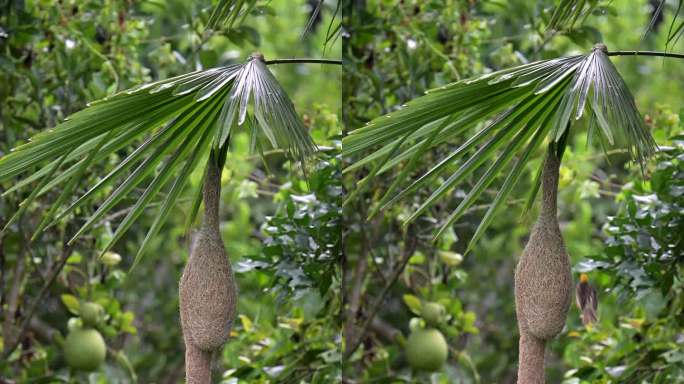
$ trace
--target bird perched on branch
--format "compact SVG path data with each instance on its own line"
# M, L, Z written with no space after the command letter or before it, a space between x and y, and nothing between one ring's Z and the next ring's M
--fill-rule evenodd
M587 325L597 321L597 309L598 303L596 290L588 281L588 276L583 273L580 276L580 281L577 285L576 292L576 304L580 311L583 325Z

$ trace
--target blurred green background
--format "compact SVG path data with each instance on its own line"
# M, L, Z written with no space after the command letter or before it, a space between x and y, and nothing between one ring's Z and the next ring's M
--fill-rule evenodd
M344 58L345 67L306 64L270 66L323 151L308 169L308 183L301 170L278 153L248 154L248 135L236 135L223 178L221 229L242 290L233 337L217 359L214 376L221 383L418 383L515 383L517 336L513 297L513 270L537 212L523 213L524 199L538 164L531 164L514 197L472 253L461 255L488 204L482 200L437 245L430 242L432 232L467 193L467 188L457 189L407 233L400 224L428 191L393 207L376 220L365 222L368 207L388 186L392 174L342 213L341 198L355 188L364 171L340 175L339 131L353 129L436 86L535 60L586 52L600 40L612 50L663 49L679 1L668 1L652 32L643 35L658 1L586 1L593 10L584 21L550 36L544 31L557 1L449 0L408 1L352 0L345 2L343 37L326 42L330 27L340 22L336 2L326 1L309 34L303 34L317 1L254 0L252 12L236 27L205 34L204 27L216 1L103 1L6 1L0 2L0 157L38 132L50 128L90 102L138 84L197 70L241 61L257 50L268 59L300 57ZM613 57L613 61L628 84L647 123L663 151L642 171L618 151L608 157L586 143L586 129L573 133L561 172L559 207L561 225L575 273L586 272L599 291L599 322L591 328L583 327L573 306L564 332L549 345L547 380L554 383L671 383L684 381L684 304L681 237L684 188L682 136L684 61L647 57ZM130 272L131 258L155 216L154 204L114 248L122 262L108 265L94 258L122 216L111 215L84 239L47 292L19 347L0 366L0 380L19 382L183 383L183 347L177 311L177 282L188 254L190 235L185 229L191 202L189 196L181 202L139 266ZM31 206L27 215L0 237L1 349L6 347L5 336L39 295L60 253L62 243L97 206L89 207L29 244L27 238L54 196L46 195ZM438 373L411 372L397 336L420 324L420 304L429 300L444 304L448 316L440 328L449 343L449 363ZM79 323L76 306L83 300L100 302L107 312L100 328L109 349L106 363L94 373L72 372L64 361L59 338ZM404 253L411 259L378 310L377 317L361 335L361 345L341 369L343 334L359 334L358 323L366 316ZM0 197L0 221L2 226L31 190ZM127 149L87 174L79 189L81 193L128 154ZM422 161L424 169L452 147L448 145ZM669 49L684 52L684 38ZM200 173L192 181L199 187Z
M280 153L250 154L247 133L235 136L222 179L221 231L240 286L239 307L231 341L216 359L214 378L222 383L329 382L339 377L339 307L340 188L338 161L341 67L315 64L283 64L269 67L288 94L322 152L307 166L308 178ZM315 18L316 1L248 1L251 10L240 24L204 31L216 0L118 1L29 0L0 2L0 157L35 133L51 128L87 103L140 84L192 71L241 62L258 50L268 59L295 58L340 58L341 39L330 38L340 21L336 3L326 1ZM0 382L184 383L184 349L179 325L177 283L188 255L191 234L185 232L192 196L183 197L140 265L129 271L132 259L155 215L158 204L151 204L146 214L112 250L123 259L119 264L106 264L94 258L132 201L126 201L80 242L40 304L20 345L0 366ZM95 206L50 229L31 244L27 240L42 214L57 196L49 194L33 203L26 216L0 237L0 258L3 325L0 346L4 350L7 332L15 332L12 323L21 321L30 303L38 297L47 275L60 255L61 245ZM99 327L109 349L105 364L93 374L69 370L64 360L59 337L78 324L77 307L81 301L96 301L106 309L105 321ZM76 193L80 194L131 151L126 149L86 174ZM0 224L6 222L29 190L0 198ZM191 177L194 188L200 188L200 171ZM110 190L97 197L96 202L105 198ZM0 184L0 193L10 187Z
M682 141L684 60L650 57L611 57L634 95L644 119L662 150L643 172L620 151L609 149L609 158L600 149L587 145L586 129L581 125L574 129L560 169L559 220L572 263L574 280L584 271L599 291L599 323L585 329L573 303L565 330L547 348L547 383L671 383L684 381L682 263L684 256L682 245ZM513 271L536 216L536 208L524 215L525 200L539 165L537 160L529 168L508 202L472 253L462 255L496 191L494 187L435 245L431 236L477 181L479 174L452 191L405 232L400 224L444 179L435 179L432 190L422 190L369 221L365 220L370 208L388 188L394 176L389 172L385 181L377 181L345 213L345 238L346 271L344 285L350 303L345 307L346 319L358 323L374 310L373 301L383 293L389 277L407 252L411 254L408 264L379 306L375 319L366 330L350 325L345 332L363 340L344 366L344 373L361 383L516 383L518 339L513 292ZM344 17L348 38L344 47L344 122L348 131L391 111L429 89L477 75L538 60L587 53L596 42L604 42L610 50L665 50L667 35L674 18L674 31L684 19L679 1L667 1L651 31L644 33L660 1L579 1L591 10L573 26L553 33L545 31L558 1L422 1L352 0ZM411 371L401 341L422 324L420 305L431 301L443 304L448 318L439 327L449 343L449 358L444 368L433 374ZM439 147L420 161L422 174L468 137ZM351 190L367 169L345 174L344 185ZM684 38L667 48L673 52L684 52Z

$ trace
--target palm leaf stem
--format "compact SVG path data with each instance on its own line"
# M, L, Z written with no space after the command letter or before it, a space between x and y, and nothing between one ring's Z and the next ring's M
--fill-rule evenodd
M342 65L342 60L328 59L323 59L301 58L293 58L291 59L286 59L266 60L265 63L267 65L281 64L306 63L321 64Z
M649 56L666 57L673 58L684 59L684 53L674 53L658 51L649 51L627 50L625 51L610 51L606 54L609 56Z

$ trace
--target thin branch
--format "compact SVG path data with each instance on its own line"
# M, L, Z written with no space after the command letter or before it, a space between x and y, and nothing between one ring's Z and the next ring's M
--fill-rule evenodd
M326 64L338 65L342 65L342 60L326 59L297 58L292 59L283 59L269 60L265 61L266 66L267 65L282 64L303 63Z
M14 331L17 331L15 323L19 306L19 299L24 281L26 254L27 250L26 243L26 239L22 239L20 249L13 272L13 279L6 299L7 307L4 317L3 329L5 333L4 337L5 341L5 353L15 340L18 340L19 334ZM21 219L18 228L20 233L24 233L22 226Z
M30 320L29 330L41 341L45 343L51 343L55 342L55 336L61 332L48 324L39 318L35 316Z
M358 317L361 304L362 289L366 280L367 261L369 248L363 225L362 223L361 240L361 249L357 263L352 278L348 309L347 314L346 331L347 345L351 345L356 338L354 325Z
M5 280L7 272L6 267L6 256L4 250L4 244L5 238L4 234L0 234L0 313L2 313L1 307L2 308L4 307L5 299L4 295L5 289ZM0 226L4 226L4 221L0 220Z
M60 258L51 270L47 280L44 284L39 293L24 316L18 333L7 346L1 355L2 359L6 359L17 347L30 325L31 319L35 313L39 305L43 300L49 289L63 268L68 258L71 254L72 246L64 244Z
M390 290L396 281L400 276L417 246L417 236L411 236L410 229L406 231L405 241L405 245L402 259L392 272L392 273L379 295L374 301L367 316L361 326L360 331L356 336L353 343L349 344L344 352L344 359L348 359L359 346L370 326L373 320L380 308Z
M372 321L370 326L370 330L381 338L387 342L393 343L397 343L402 347L405 343L405 339L401 331L394 327L392 325L378 317L375 317Z
M607 56L651 56L668 57L673 58L684 59L684 54L678 53L672 53L657 51L609 51Z

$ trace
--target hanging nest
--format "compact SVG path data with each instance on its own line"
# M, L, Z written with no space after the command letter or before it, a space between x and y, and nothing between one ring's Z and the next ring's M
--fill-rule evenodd
M554 151L550 149L546 158L542 175L542 204L539 216L517 266L515 277L516 310L520 333L520 339L518 383L531 384L544 383L544 356L545 342L559 334L563 329L570 303L572 281L569 257L564 245L557 218L557 193L560 162Z
M186 375L188 383L209 383L211 379L211 361L213 352L222 347L228 339L236 311L238 293L230 263L220 235L218 213L220 190L220 170L214 162L210 161L205 178L203 193L205 212L202 225L194 238L188 262L181 278L179 290L181 323L186 346Z

